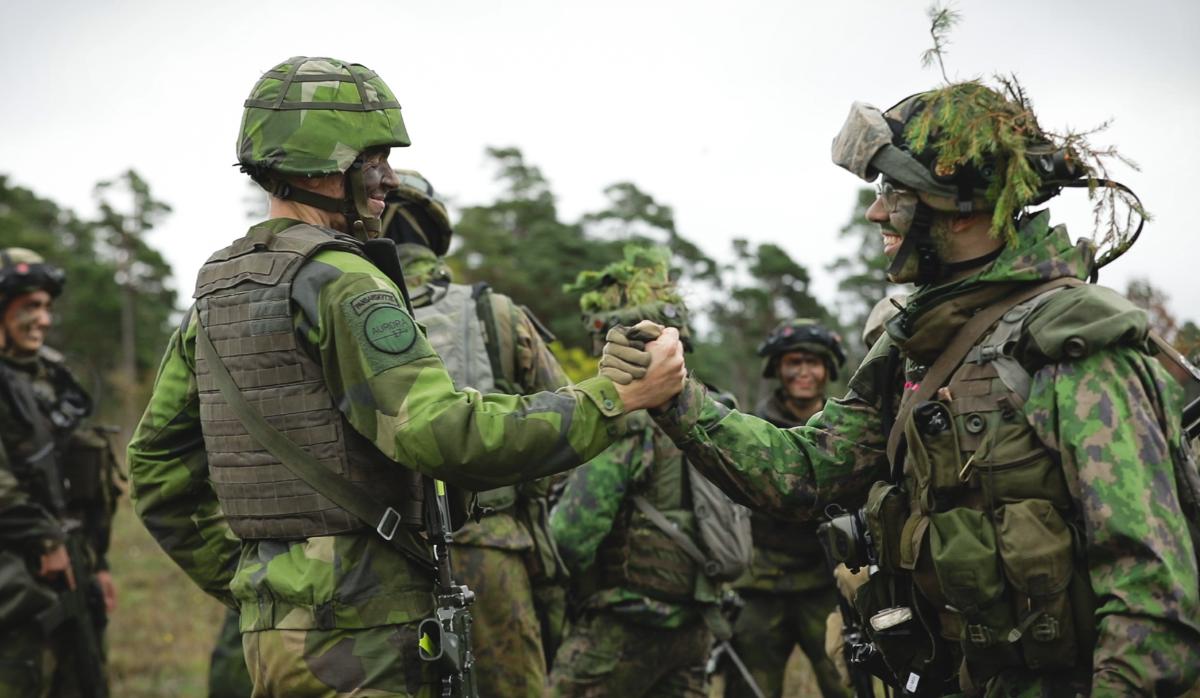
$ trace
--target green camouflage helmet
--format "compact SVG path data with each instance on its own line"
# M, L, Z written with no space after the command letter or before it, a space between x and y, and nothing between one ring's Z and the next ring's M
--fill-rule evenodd
M401 147L410 145L398 102L392 92L380 77L364 66L334 59L297 56L284 61L262 75L244 104L245 109L237 142L238 164L252 176L266 171L287 175L320 176L346 172L364 150L374 147Z
M608 329L616 326L631 326L642 320L647 320L678 329L686 350L690 348L690 334L687 309L675 283L670 279L669 254L665 248L630 245L624 248L624 258L598 271L585 271L580 273L575 282L564 286L564 292L581 293L580 304L585 325L592 335L594 353L600 355Z
M400 186L388 195L388 204L382 218L383 233L398 244L407 243L419 244L430 249L440 258L447 253L454 232L447 209L428 180L415 170L394 170Z
M763 378L775 378L779 356L791 352L808 352L819 356L823 359L832 380L837 380L838 370L844 364L846 359L839 334L830 330L813 319L801 318L782 322L773 329L757 350L757 354L764 359L762 372Z
M59 267L49 264L37 253L25 248L12 247L0 250L0 308L4 307L13 297L37 289L46 291L53 297L57 297L62 291L65 281L65 272Z

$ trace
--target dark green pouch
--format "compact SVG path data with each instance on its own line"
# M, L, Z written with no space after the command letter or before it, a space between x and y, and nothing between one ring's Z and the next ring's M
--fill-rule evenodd
M878 559L877 563L882 570L888 573L901 573L901 536L908 513L907 497L901 487L882 481L872 484L864 509L866 523L871 534Z

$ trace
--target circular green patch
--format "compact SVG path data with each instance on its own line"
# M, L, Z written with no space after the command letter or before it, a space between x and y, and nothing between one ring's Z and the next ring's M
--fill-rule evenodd
M405 312L395 306L384 306L372 310L366 318L364 329L368 342L377 349L386 353L399 354L408 350L416 340L417 332L414 322Z

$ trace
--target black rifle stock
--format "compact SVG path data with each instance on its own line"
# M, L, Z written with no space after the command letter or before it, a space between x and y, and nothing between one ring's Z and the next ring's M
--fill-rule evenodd
M49 637L55 633L71 638L76 663L73 669L79 674L78 683L84 698L105 698L109 696L100 635L107 621L102 593L89 568L89 556L86 544L77 528L68 530L64 546L69 557L72 574L75 580L75 589L69 589L64 581L57 603L38 615L37 620L45 636Z

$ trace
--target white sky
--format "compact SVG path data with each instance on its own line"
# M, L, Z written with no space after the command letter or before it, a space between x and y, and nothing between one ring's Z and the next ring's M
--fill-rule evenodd
M0 48L9 92L0 114L0 170L18 184L89 215L93 183L134 167L175 211L150 239L173 263L185 304L197 269L209 253L241 234L247 226L244 177L231 165L242 102L260 73L290 55L327 55L366 64L383 76L399 97L414 146L393 152L392 164L422 170L438 189L460 205L488 201L494 190L483 147L516 145L548 176L566 220L603 205L602 187L626 178L675 209L680 231L723 259L732 236L779 243L811 270L818 298L833 300L835 285L824 266L843 251L834 238L848 216L859 180L830 164L829 145L854 99L884 107L940 81L940 74L920 68L919 53L929 46L924 0L804 3L793 0L568 2L561 0L363 0L353 3L264 0L192 2L63 0L55 3L5 1L0 6ZM1087 127L1114 116L1115 124L1098 142L1115 144L1144 167L1142 173L1119 172L1155 216L1137 247L1103 273L1101 280L1121 290L1132 276L1147 276L1170 295L1176 314L1200 320L1195 231L1191 229L1192 168L1200 161L1200 3L1099 0L964 0L956 4L965 20L954 32L947 64L952 78L1015 71L1029 91L1046 128ZM1067 193L1054 218L1087 235L1091 221L1082 193Z

